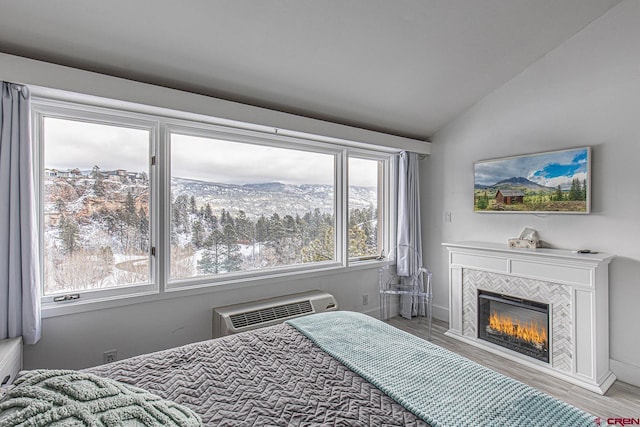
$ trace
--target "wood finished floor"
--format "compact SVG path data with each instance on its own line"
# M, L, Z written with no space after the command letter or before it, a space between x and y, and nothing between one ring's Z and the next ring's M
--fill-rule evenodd
M463 356L478 363L529 385L603 419L612 418L640 418L640 388L617 380L604 396L594 393L572 384L539 372L533 369L486 351L464 343L444 335L447 329L447 323L434 319L433 324L431 342ZM419 323L414 320L410 321L396 316L387 322L392 325L422 338L426 338L426 331L424 323Z

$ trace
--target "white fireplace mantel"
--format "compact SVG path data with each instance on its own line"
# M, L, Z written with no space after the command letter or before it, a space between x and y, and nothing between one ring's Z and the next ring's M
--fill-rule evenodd
M602 253L580 254L567 250L541 248L533 249L521 249L509 248L507 244L480 242L442 243L448 249L449 273L449 329L446 335L505 357L603 395L616 379L609 367L608 265L615 256ZM546 363L477 338L477 289L502 292L550 304L550 362Z

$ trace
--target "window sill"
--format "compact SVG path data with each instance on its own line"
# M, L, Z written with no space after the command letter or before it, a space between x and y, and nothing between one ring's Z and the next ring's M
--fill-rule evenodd
M169 289L164 292L144 292L82 301L82 299L64 303L43 303L41 313L42 318L49 318L105 309L152 302L237 289L241 289L303 279L308 279L317 277L370 269L378 268L386 262L372 259L355 262L348 267L340 266L323 267L303 272L295 272L277 273L259 278L239 279L213 284L205 284Z

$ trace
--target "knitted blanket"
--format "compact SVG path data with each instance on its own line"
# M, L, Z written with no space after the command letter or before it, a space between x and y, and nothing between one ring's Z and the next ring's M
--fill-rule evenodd
M433 426L595 426L595 417L531 387L475 363L454 353L363 314L348 312L330 312L286 321L311 339L314 343L428 423Z
M15 382L14 386L0 402L0 426L8 426L125 426L174 426L189 427L202 425L199 418L192 410L135 387L87 373L63 370L35 370L23 372Z

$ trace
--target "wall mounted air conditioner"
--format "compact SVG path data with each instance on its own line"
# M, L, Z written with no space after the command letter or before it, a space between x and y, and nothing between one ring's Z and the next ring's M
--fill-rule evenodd
M315 290L305 292L221 307L213 308L213 334L214 338L277 324L289 319L310 314L338 310L337 300L330 293Z

